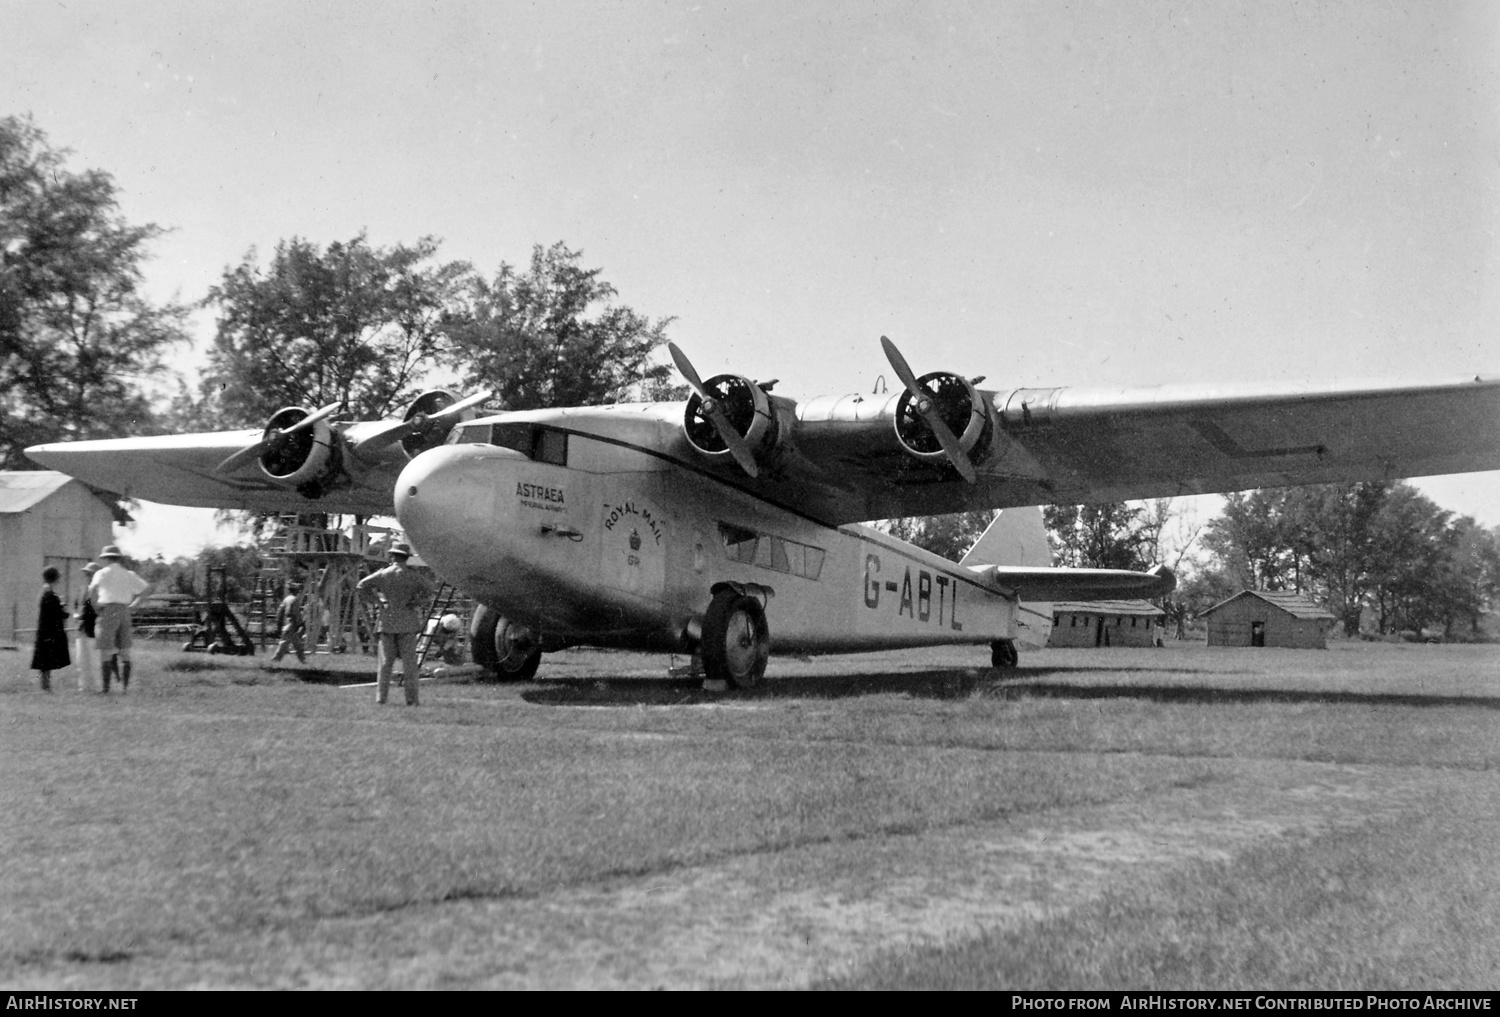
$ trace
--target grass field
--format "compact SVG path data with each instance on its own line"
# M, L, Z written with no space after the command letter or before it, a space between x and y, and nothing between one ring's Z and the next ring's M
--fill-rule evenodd
M665 677L665 658L581 650L548 656L539 683L507 687L455 680L424 683L420 709L374 705L372 690L338 685L370 676L372 661L342 659L305 669L147 649L128 697L79 694L64 671L53 695L39 693L22 652L0 657L0 985L10 988L360 987L499 987L1500 988L1500 647L1339 644L1329 651L1209 650L1197 643L1160 650L1050 650L1027 655L1013 680L994 680L979 648L772 661L771 681L756 693L716 696Z

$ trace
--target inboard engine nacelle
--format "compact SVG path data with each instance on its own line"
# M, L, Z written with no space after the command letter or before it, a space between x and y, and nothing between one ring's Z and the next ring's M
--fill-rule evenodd
M702 384L712 399L716 401L735 432L739 434L757 460L762 460L776 448L781 439L781 428L771 397L761 385L743 376L722 373L709 379ZM732 451L705 409L703 399L696 393L689 398L684 415L684 432L690 444L702 454L716 458L732 457Z
M916 380L923 394L918 396L908 389L897 398L894 414L894 427L897 440L904 451L918 460L935 465L948 465L951 459L918 405L923 397L931 400L938 415L956 437L963 452L971 462L982 462L987 458L994 439L996 423L989 405L971 381L957 374L939 371L923 375Z

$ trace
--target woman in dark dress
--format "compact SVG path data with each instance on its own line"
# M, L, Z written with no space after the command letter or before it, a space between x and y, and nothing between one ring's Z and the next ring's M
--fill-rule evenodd
M69 615L52 587L60 575L57 569L49 566L43 571L44 587L40 601L35 645L30 668L40 671L40 682L42 691L51 691L50 679L52 671L67 667L71 663L64 624Z

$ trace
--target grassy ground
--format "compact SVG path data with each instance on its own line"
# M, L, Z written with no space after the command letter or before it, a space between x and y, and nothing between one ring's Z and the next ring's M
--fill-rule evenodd
M539 974L591 927L604 952L640 950L641 925L608 935L640 886L692 886L758 865L742 882L753 887L775 863L782 903L867 866L872 876L839 891L848 900L879 893L914 852L935 878L911 915L950 908L943 886L962 887L975 844L1010 843L1031 829L1145 830L1168 814L1205 839L1233 818L1254 835L1178 857L1163 847L1050 887L1022 917L942 922L921 937L851 936L862 912L834 908L838 963L804 963L797 984L966 987L1499 987L1500 653L1493 647L1342 644L1329 652L1206 650L1040 651L1003 683L977 668L983 651L962 649L775 662L766 689L724 698L664 677L664 658L576 650L548 657L541 682L519 688L450 681L424 685L422 708L375 707L372 691L337 684L370 678L370 660L319 657L309 669L146 650L129 696L79 695L64 671L56 694L40 694L20 652L0 657L0 986L62 986L567 984ZM728 963L718 956L703 984L753 984L783 961ZM661 937L711 925L703 904L650 918ZM363 960L416 936L398 971ZM1331 811L1346 796L1348 820L1326 825L1295 818ZM537 957L507 983L505 950ZM688 985L708 965L679 965L665 982ZM569 943L536 916L568 912ZM505 948L464 947L503 926ZM938 872L942 845L953 848L953 869ZM1296 802L1321 787L1316 809Z

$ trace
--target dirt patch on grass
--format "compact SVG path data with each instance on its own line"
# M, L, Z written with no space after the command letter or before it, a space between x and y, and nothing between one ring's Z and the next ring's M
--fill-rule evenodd
M1223 768L1221 780L1122 803L1036 813L1016 818L818 844L505 900L462 900L268 931L249 952L230 942L196 944L183 955L135 959L133 975L146 985L356 988L674 988L803 986L854 971L880 954L952 942L1037 921L1100 898L1109 888L1154 878L1197 862L1225 861L1250 848L1278 842L1297 848L1327 833L1399 821L1465 781L1494 783L1493 776L1412 769L1244 761Z

